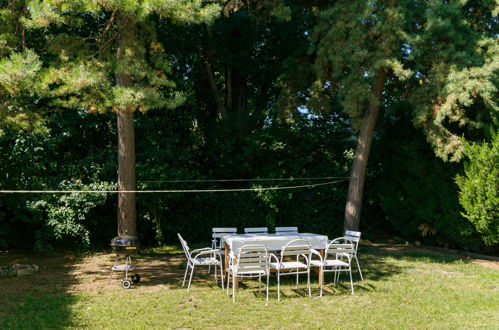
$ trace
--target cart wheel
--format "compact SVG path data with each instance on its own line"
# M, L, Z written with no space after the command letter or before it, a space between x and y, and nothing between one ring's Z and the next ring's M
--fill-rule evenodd
M141 278L139 274L134 274L131 278L132 283L136 284L140 283Z
M127 289L129 289L131 286L131 281L127 280L123 280L122 283L122 288Z

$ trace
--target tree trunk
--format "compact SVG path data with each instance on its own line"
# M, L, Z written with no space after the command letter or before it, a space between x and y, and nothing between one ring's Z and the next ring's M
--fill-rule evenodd
M134 109L126 109L118 108L117 113L118 147L118 188L119 192L118 197L118 235L137 235L136 216L136 202L135 193L123 192L124 191L136 191L135 170L135 147L134 126L133 113ZM116 86L131 87L133 83L131 74L125 70L127 66L126 50L132 48L135 41L136 35L136 26L132 19L121 13L118 19L119 33L117 49L117 62L119 65L119 69L116 74Z
M370 102L364 116L357 141L357 144L354 156L349 183L349 186L345 211L344 230L351 230L358 231L361 211L365 177L369 154L371 147L374 130L378 118L381 101L381 98L386 76L386 70L380 70L375 76L372 90L375 100L374 102Z
M234 110L233 109L233 98L232 73L232 69L230 65L227 60L226 65L226 101L227 109L230 111Z
M228 117L227 110L224 104L216 83L214 72L214 62L211 56L207 54L204 62L208 80L210 88L213 94L215 101L217 105L217 109L220 114L225 121Z

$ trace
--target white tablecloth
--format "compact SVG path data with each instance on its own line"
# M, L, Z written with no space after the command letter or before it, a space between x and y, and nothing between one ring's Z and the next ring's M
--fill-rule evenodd
M312 248L317 249L326 249L327 245L328 237L323 235L308 233L300 233L296 234L248 234L228 235L222 236L222 244L226 243L229 245L231 253L237 254L241 246L251 244L259 244L265 246L270 251L276 251L281 250L284 245L293 240L298 239L302 239L308 241Z

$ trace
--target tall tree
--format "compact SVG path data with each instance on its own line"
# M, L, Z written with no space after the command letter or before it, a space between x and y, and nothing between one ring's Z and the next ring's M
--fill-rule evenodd
M375 127L383 101L383 91L389 72L393 72L404 80L409 72L403 70L400 61L399 50L401 39L403 19L396 9L396 1L372 2L364 1L360 2L336 1L332 7L322 12L321 19L316 28L315 35L317 45L317 66L319 75L323 82L319 84L319 88L330 89L336 94L344 111L351 115L353 126L359 130L351 171L345 214L345 229L358 230L361 209L365 175Z
M22 57L24 66L31 69L31 76L37 75L38 80L30 85L30 89L47 100L52 108L64 107L93 112L114 111L117 115L118 149L118 234L136 235L135 202L135 146L133 113L137 110L145 111L151 108L172 108L180 104L183 96L175 92L174 85L167 75L170 71L170 58L156 38L154 27L158 20L169 20L179 24L194 23L210 23L219 13L221 9L217 3L194 0L170 1L79 1L63 2L55 0L29 1L24 4L20 21L22 28L33 32L43 30L44 44L31 45L32 49L19 54L14 49L5 67L16 63L17 58ZM11 71L10 76L15 78L16 73Z
M494 99L497 83L497 45L489 27L497 25L494 1L472 2L467 3L440 1L336 1L327 9L322 12L314 34L317 58L316 65L320 81L317 85L319 89L328 90L338 99L343 110L351 116L353 126L359 130L352 167L345 211L344 229L357 230L359 226L366 169L376 123L381 109L389 103L392 96L398 95L414 104L413 120L415 125L423 129L438 156L455 162L462 157L462 145L459 136L490 120L490 114L498 109ZM398 89L398 93L390 93L390 89ZM489 24L478 24L485 20Z

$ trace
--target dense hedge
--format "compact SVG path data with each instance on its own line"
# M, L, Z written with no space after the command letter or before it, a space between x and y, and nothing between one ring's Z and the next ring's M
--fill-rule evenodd
M353 144L352 134L344 120L333 116L305 120L291 126L270 126L240 139L224 139L218 134L201 138L195 130L189 129L191 118L187 109L174 112L153 111L137 117L137 178L139 189L213 189L300 185L330 181L340 181L334 184L315 188L250 192L139 194L137 204L139 232L143 243L147 245L176 243L175 233L180 232L190 240L208 241L212 226L232 226L236 227L297 225L302 230L336 236L341 235L347 183L343 179L319 180L216 182L173 182L185 180L222 179L344 177L348 176ZM482 245L479 233L461 214L454 176L462 170L459 164L450 165L436 158L421 134L403 120L390 122L382 126L373 147L366 187L361 228L367 237L398 236L433 244L480 249ZM114 189L116 166L114 116L66 112L54 114L49 123L50 131L46 135L24 134L8 129L0 139L1 176L0 184L1 189L60 189L87 190ZM94 194L57 195L53 194L4 195L0 199L0 248L15 247L43 250L59 247L99 248L106 247L116 231L116 195ZM215 129L231 135L230 128L221 126Z
M348 175L349 155L344 149L351 145L350 132L345 124L330 125L329 118L317 119L290 127L274 126L235 141L208 137L201 143L196 133L188 129L189 114L180 112L174 114L157 110L137 117L137 178L139 189L201 189L250 188L304 185L329 181L340 181L334 184L315 188L250 192L138 194L138 222L141 239L145 244L171 243L175 242L175 232L181 232L190 239L207 242L212 226L259 226L298 225L301 230L337 235L341 233L347 183L344 179L320 180L217 182L170 182L175 180L297 178L333 176L344 177ZM27 135L8 130L0 139L0 154L9 162L2 162L2 172L7 174L0 184L3 189L49 189L86 190L113 189L115 177L115 140L113 115L90 115L82 113L58 113L50 121L50 132L44 135ZM1 206L0 247L33 247L42 250L55 246L106 246L115 233L116 221L116 195L92 194L23 194L19 195L2 195Z

